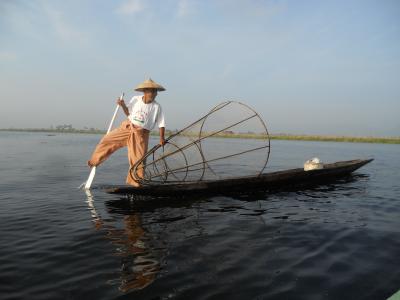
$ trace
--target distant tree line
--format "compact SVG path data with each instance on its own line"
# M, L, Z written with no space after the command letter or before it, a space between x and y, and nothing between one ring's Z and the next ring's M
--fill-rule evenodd
M377 143L400 144L400 137L363 137L341 136L332 136L310 135L293 135L280 133L282 134L269 134L268 136L272 140L293 140L329 142L344 142L367 143ZM105 134L107 131L94 128L83 127L85 129L77 129L73 128L72 124L65 124L61 125L53 126L49 128L0 128L0 131L30 132L48 132L52 133L56 132L65 133L82 133L101 134ZM225 131L213 135L213 137L220 138L230 138L253 139L263 139L267 138L266 134L260 134L252 132L242 133L236 133L232 131ZM182 136L197 136L199 132L183 132ZM178 132L178 130L166 130L166 135L167 137ZM159 135L158 130L151 131L151 135ZM204 132L205 136L206 135L211 133Z

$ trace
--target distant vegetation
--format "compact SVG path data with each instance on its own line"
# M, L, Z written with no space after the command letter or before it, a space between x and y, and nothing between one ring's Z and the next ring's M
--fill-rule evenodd
M76 129L68 126L64 127L65 126L59 127L58 126L55 128L16 128L0 129L0 131L4 131L25 132L37 132L58 133L79 133L100 134L105 134L106 132L105 130L101 130L93 128L80 129Z
M332 136L310 135L286 135L281 134L277 135L270 135L270 139L285 140L292 140L315 141L322 141L343 142L366 143L377 143L396 144L400 144L400 137L361 137L339 136Z
M300 135L278 134L270 134L269 136L271 140L289 140L312 141L318 141L343 142L366 143L400 144L400 137L361 137L339 136L308 135ZM105 134L107 131L94 128L75 129L70 125L57 125L59 126L48 128L17 128L0 129L0 131L30 132L64 133L74 133L97 134ZM231 138L254 139L265 139L266 135L249 132L245 133L237 133L230 131L224 131L213 136L220 138ZM166 137L176 132L177 131L166 131ZM196 136L198 133L185 133L189 136ZM151 135L158 135L158 131L153 131ZM202 136L208 135L211 133L203 133Z
M366 143L379 143L396 144L400 144L400 137L361 137L339 136L332 136L310 135L299 135L277 134L270 134L269 136L271 140L290 140L313 141L320 141L343 142ZM221 134L216 135L217 137L232 138L260 139L264 139L266 135L257 134L253 133L233 134Z
M269 136L271 140L290 140L313 141L320 141L343 142L366 143L379 143L396 144L400 144L400 137L361 137L339 136L333 136L311 135L300 135L278 134L270 134ZM267 135L263 134L259 134L250 132L246 133L235 133L230 131L228 132L222 132L215 135L215 137L226 138L231 138L254 139L265 139ZM202 137L207 135L210 133L203 133ZM190 133L187 135L191 135Z

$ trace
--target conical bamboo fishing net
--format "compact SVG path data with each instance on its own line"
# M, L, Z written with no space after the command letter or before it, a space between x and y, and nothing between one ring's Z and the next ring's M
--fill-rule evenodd
M158 145L153 148L139 161L131 169L132 176L143 185L156 184L171 184L226 179L247 176L256 176L262 173L267 164L270 151L270 142L267 129L261 117L250 107L239 102L227 101L218 105L203 117L181 130L168 137L165 147ZM143 178L139 175L144 173Z

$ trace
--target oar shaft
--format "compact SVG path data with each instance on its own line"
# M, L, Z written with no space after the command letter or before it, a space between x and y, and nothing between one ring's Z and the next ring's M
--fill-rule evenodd
M89 190L93 181L95 175L96 169L95 165L94 167L93 166L90 173L88 179L85 184L85 189L88 190ZM108 134L111 130L115 119L119 109L119 105L117 105L112 118L109 125L107 132ZM122 93L119 99L122 100L124 95L124 93Z
M113 124L119 109L119 105L118 104L115 110L112 118L109 125L107 132L108 134L111 131L112 127ZM124 93L122 93L119 99L122 100L124 95Z

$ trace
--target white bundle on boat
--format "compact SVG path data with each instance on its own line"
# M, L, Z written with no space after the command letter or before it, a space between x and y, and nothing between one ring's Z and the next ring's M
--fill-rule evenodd
M323 164L320 160L319 158L312 158L314 159L307 160L304 164L304 171L314 170L318 169L322 169L324 168Z

